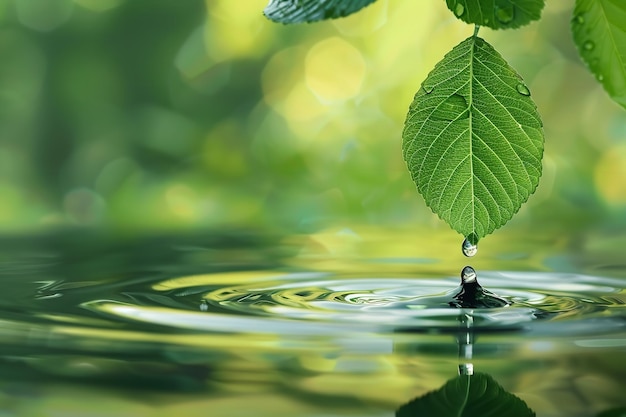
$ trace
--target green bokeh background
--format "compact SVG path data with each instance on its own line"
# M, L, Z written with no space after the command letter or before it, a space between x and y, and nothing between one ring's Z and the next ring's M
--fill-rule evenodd
M119 231L178 230L225 228L303 232L358 225L397 227L418 225L435 230L449 229L431 213L415 190L401 156L401 131L408 106L425 76L448 50L472 33L473 28L455 19L443 1L380 0L353 16L331 22L286 26L267 21L262 14L266 0L0 0L0 232L21 232L68 226L103 227ZM506 228L538 229L561 233L589 228L614 231L626 229L626 111L612 102L579 59L568 29L573 2L548 2L541 21L514 31L480 31L527 81L544 121L546 140L544 171L539 188Z

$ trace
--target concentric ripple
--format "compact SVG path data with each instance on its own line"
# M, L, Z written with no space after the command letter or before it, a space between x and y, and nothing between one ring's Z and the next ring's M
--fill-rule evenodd
M347 331L388 332L427 332L457 329L459 316L469 311L449 307L450 300L461 290L457 278L431 279L345 276L322 273L287 273L267 271L243 271L189 276L159 281L142 290L134 289L123 292L124 296L110 299L86 300L80 304L84 308L113 319L205 332L296 334L330 334ZM479 278L481 285L512 304L506 307L487 309L471 309L475 327L486 331L507 330L557 334L610 332L625 327L626 309L626 294L617 279L571 274L515 272L483 272Z

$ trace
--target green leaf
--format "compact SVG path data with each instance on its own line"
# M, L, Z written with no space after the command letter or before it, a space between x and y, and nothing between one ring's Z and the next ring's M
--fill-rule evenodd
M447 7L454 13L457 18L467 23L489 27L493 29L507 29L520 27L540 18L542 10L544 6L544 0L446 0Z
M581 57L612 98L623 107L626 108L626 0L577 0L571 25L574 39Z
M459 44L440 61L422 84L409 109L403 133L403 155L413 179L429 207L456 231L476 241L506 223L535 190L542 170L543 142L542 122L527 87L521 78L487 42L477 37L470 37Z
M448 381L443 387L438 390L431 392L404 405L396 413L396 417L448 416L487 417L531 417L536 415L521 399L506 391L489 375L481 373L477 373L471 376L463 375Z
M353 13L374 2L376 0L327 0L323 1L317 0L271 0L264 10L265 16L273 21L287 24L309 22L344 17Z

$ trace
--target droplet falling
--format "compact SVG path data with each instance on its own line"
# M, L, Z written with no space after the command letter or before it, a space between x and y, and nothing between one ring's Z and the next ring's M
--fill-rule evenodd
M594 49L595 47L595 46L594 42L590 41L586 41L585 43L584 41L583 47L586 51L590 51Z
M472 283L477 281L477 275L474 269L470 266L465 266L462 271L461 274L461 283L464 284Z
M472 242L469 237L465 238L462 244L462 253L467 257L471 257L475 256L478 250L478 248L476 244L472 243Z
M454 10L454 14L458 17L462 16L465 11L465 8L463 4L461 3L457 3Z
M516 86L516 89L519 94L526 96L530 96L530 91L526 85L522 83L518 83Z

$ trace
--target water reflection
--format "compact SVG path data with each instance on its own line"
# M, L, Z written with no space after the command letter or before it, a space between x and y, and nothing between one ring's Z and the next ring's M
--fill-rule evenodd
M535 416L535 412L531 410L523 400L508 392L489 375L481 372L474 372L473 355L475 338L474 310L464 310L458 315L459 325L457 340L459 356L458 376L448 381L440 388L412 400L398 409L396 413L397 417L435 416L452 416L456 415L473 416L498 416L505 415L513 417L526 417Z
M484 373L476 373L471 375L462 375L450 380L441 388L413 400L399 408L396 413L396 417L451 416L485 417L489 416L532 417L536 415L521 399L508 392L489 375Z
M458 315L459 325L458 333L456 337L458 348L458 376L449 380L441 387L415 398L399 407L394 415L398 417L451 416L485 417L490 416L533 417L537 415L523 399L509 392L503 387L489 374L482 372L475 372L473 360L474 345L476 340L474 324L474 310L465 309ZM617 407L599 413L597 417L626 417L626 407ZM573 415L570 413L562 412L566 415ZM588 415L581 411L581 415ZM546 397L548 401L554 400Z

